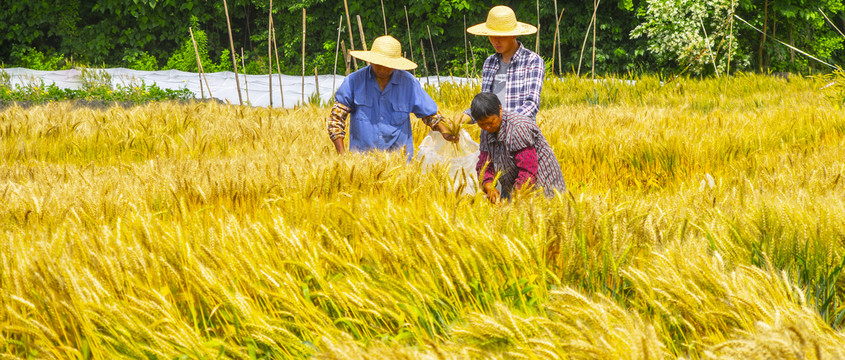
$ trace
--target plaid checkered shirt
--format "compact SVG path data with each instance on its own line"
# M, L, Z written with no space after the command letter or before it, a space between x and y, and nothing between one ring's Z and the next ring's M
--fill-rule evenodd
M539 109L540 99L545 73L545 63L541 57L519 43L519 47L512 58L507 73L507 80L505 102L501 105L504 111L514 112L528 117L536 121L536 116ZM483 64L481 92L493 92L493 82L500 65L501 54L497 53L488 57ZM467 109L466 114L472 116Z
M492 181L498 171L502 173L499 179L501 186L501 194L503 198L509 198L513 190L527 182L540 186L546 196L551 197L555 196L555 190L561 193L567 191L560 166L553 151L534 120L522 115L511 112L503 111L500 129L492 134L482 129L479 145L479 160L476 167L482 184Z

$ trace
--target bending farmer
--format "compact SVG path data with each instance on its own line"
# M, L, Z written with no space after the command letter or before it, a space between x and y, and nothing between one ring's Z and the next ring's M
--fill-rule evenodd
M528 117L536 121L536 116L539 109L541 91L545 74L545 64L540 56L524 47L516 38L519 35L527 35L537 33L537 28L531 25L517 21L513 10L506 6L495 6L489 12L486 22L468 28L467 32L474 35L487 36L496 52L487 58L483 64L481 92L489 92L497 96L505 111L512 112ZM465 114L473 116L468 110Z
M509 198L515 189L527 189L534 186L540 186L547 197L553 197L556 191L562 193L567 191L560 166L550 146L535 122L527 117L513 112L503 111L497 96L491 93L481 93L475 96L471 104L472 115L477 121L477 125L482 129L479 144L479 157L476 169L481 180L482 188L489 199L496 204L500 197ZM501 173L498 181L501 185L501 195L493 183L497 173Z
M327 121L328 133L338 153L343 154L345 150L343 140L346 136L345 124L347 115L351 114L349 129L349 148L354 151L383 150L396 150L404 148L409 161L412 157L414 149L411 124L409 114L413 113L434 131L439 131L447 141L456 141L456 137L446 134L443 116L439 114L437 105L410 73L406 71L418 67L415 63L403 57L399 41L390 36L382 36L375 40L370 51L350 51L351 55L372 64L349 75L340 86L335 95L336 100Z

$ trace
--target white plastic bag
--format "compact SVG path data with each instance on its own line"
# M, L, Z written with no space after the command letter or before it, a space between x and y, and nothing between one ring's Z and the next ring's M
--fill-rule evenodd
M463 195L474 195L477 187L477 175L475 169L479 155L478 144L474 142L466 130L461 130L458 143L452 143L444 139L439 132L431 131L423 140L415 156L422 161L423 171L429 171L436 164L448 164L448 172L452 180L452 191L456 191L463 186Z

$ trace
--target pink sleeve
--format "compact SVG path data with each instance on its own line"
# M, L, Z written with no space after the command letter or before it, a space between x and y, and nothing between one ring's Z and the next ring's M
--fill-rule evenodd
M527 182L536 183L536 178L538 167L538 159L535 147L531 146L518 151L514 154L516 166L518 170L517 178L514 185L517 189Z

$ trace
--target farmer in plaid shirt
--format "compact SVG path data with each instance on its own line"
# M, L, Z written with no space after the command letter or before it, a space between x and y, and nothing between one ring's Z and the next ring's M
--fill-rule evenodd
M488 12L487 22L467 28L467 32L476 35L487 36L497 53L489 56L483 64L481 92L489 92L495 94L501 103L504 111L517 113L536 121L536 115L539 109L540 98L545 72L545 64L540 56L524 47L516 38L519 35L527 35L537 33L537 27L517 21L513 10L506 6L495 6ZM476 122L471 113L468 109L465 113L472 119L464 117L463 121Z
M516 192L526 192L539 187L547 197L554 197L556 192L562 193L567 191L560 166L550 146L535 122L527 117L513 112L503 111L497 96L491 93L481 93L476 95L471 104L472 115L477 121L478 126L482 129L479 145L479 157L476 167L482 188L490 201L496 203L502 198L509 198ZM497 173L500 174L498 181L501 186L501 192L496 189L494 182Z

